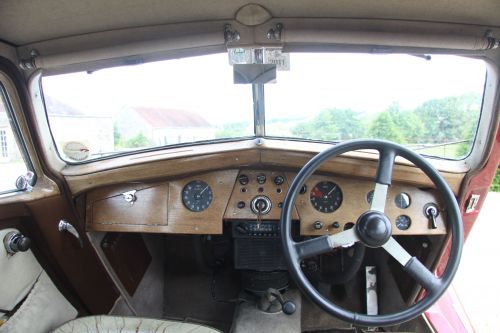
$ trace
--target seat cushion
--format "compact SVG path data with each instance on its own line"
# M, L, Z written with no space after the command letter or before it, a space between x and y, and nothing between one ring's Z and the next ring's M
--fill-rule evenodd
M82 317L68 322L51 332L54 333L160 333L220 333L220 331L207 327L201 325L181 322L134 317L106 316L91 316L87 317Z

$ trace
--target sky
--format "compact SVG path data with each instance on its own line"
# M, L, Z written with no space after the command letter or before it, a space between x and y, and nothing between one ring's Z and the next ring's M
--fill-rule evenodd
M485 65L483 61L452 56L433 56L430 62L418 57L405 55L329 54L295 53L290 56L290 71L278 72L277 83L265 85L266 119L281 118L310 118L327 108L348 108L370 114L382 111L395 101L405 108L414 108L426 100L475 92L482 93L485 79ZM42 83L44 93L87 113L113 115L125 106L155 106L196 111L214 125L242 121L253 122L252 85L234 85L232 68L229 64L228 54L219 54L99 70L89 74L84 72L44 77Z

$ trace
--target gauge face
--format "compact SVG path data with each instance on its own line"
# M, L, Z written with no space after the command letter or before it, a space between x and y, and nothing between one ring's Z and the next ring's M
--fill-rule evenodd
M243 174L241 174L238 179L239 183L242 185L247 185L249 182L249 177L247 175Z
M265 174L258 174L256 179L257 179L258 184L262 184L261 185L265 183L267 179Z
M208 208L212 201L213 197L212 190L208 184L200 180L196 180L189 183L183 188L182 193L182 200L185 207L191 211L195 212L199 212L203 211Z
M396 218L396 224L397 228L401 230L408 230L411 224L411 218L405 215L401 215Z
M371 205L373 198L374 194L374 190L370 190L372 191L368 192L366 199L369 204Z
M411 203L410 198L410 196L406 193L399 193L395 198L395 203L398 208L405 209L409 207Z
M339 186L332 182L327 181L323 181L318 183L310 192L310 199L311 203L315 209L321 212L325 213L329 213L333 212L339 208L342 202L343 197L342 192Z

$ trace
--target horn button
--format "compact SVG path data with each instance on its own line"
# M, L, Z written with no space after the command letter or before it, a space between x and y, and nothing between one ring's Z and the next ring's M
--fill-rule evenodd
M386 215L380 212L376 211L368 211L360 216L356 224L356 230L358 235L360 239L366 246L373 247L380 247L388 241L392 234L392 227L391 223Z

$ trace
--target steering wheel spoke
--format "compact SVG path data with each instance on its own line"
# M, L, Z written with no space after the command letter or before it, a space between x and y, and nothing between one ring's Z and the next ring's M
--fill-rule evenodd
M321 254L329 252L335 248L342 246L347 246L359 241L359 239L354 229L354 228L336 234L327 236L323 236L311 239L303 242L295 243L295 248L298 256L298 260L300 260L315 256Z
M417 282L429 292L431 293L435 292L441 288L441 280L435 276L432 272L415 257L412 257L392 236L387 243L383 247L389 254L401 264L406 272Z

